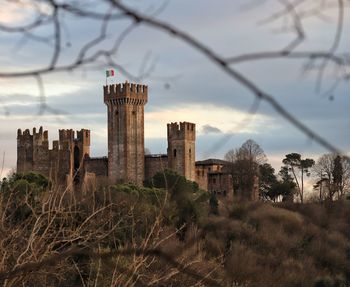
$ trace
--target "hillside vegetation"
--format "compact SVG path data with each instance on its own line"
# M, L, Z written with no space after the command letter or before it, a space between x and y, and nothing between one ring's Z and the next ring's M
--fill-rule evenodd
M42 176L32 173L13 176L1 182L0 241L0 282L2 286L300 286L350 286L350 201L341 201L318 204L282 204L238 202L227 204L220 201L217 207L213 200L195 184L171 172L158 175L143 188L130 185L120 185L73 192L57 190Z

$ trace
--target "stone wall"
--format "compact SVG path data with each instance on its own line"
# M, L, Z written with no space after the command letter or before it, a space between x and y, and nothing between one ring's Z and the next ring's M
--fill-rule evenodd
M91 158L86 156L84 159L84 187L90 186L96 187L96 185L103 184L103 185L107 183L108 181L108 159L107 157L103 157Z
M85 157L84 162L84 166L85 172L92 173L93 173L98 177L107 177L108 175L108 158L106 157L101 157L95 158Z
M156 173L161 172L168 168L168 156L163 154L158 154L160 155L145 155L145 180L152 178Z

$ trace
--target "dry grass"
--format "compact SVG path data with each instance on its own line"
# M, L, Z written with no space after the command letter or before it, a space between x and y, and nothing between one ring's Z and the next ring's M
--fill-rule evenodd
M3 188L0 196L2 208L0 212L0 283L5 286L216 286L350 286L350 202L345 201L322 205L318 204L302 204L234 203L228 215L211 215L208 202L193 202L194 216L190 215L185 203L186 216L182 226L177 225L181 210L181 201L172 202L165 190L124 186L71 192L55 190L49 186L28 184L21 179L7 191Z

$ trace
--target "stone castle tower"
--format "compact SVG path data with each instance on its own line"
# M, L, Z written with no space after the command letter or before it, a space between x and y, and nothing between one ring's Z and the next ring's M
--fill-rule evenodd
M38 133L34 127L33 129L33 133L31 136L29 129L26 130L22 133L21 129L18 129L17 136L17 172L24 172L30 170L35 170L46 175L47 171L47 167L49 164L49 151L48 132L43 130L41 126Z
M104 101L107 106L108 118L108 178L110 183L114 183L132 182L138 185L142 185L144 180L144 169L145 165L144 152L144 106L147 102L148 98L148 87L144 85L125 83L123 84L104 86Z
M195 181L195 128L195 124L186 122L180 122L180 124L176 123L172 123L167 125L168 143L168 148L167 152L168 156L168 164L169 168L186 177L188 180Z
M85 156L89 156L90 152L90 131L83 129L77 132L77 138L75 138L75 132L71 129L66 130L66 129L59 130L59 140L53 141L52 149L49 149L48 132L43 130L41 126L38 133L34 127L32 136L27 128L23 133L20 128L18 129L17 138L17 172L22 172L31 171L38 172L50 178L52 181L60 184L73 182L73 176L76 183L79 181L83 172L82 167L83 160Z

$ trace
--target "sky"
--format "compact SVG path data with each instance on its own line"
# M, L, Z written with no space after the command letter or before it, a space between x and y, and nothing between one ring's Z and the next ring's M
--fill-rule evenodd
M94 65L88 65L72 71L45 74L42 78L46 104L49 108L42 113L40 91L36 79L32 77L14 78L0 78L0 158L3 162L2 177L16 166L16 140L17 130L42 126L49 131L49 141L57 139L59 128L91 129L91 156L102 156L107 154L107 128L106 107L103 102L103 86L106 82L105 69L115 68L116 76L107 80L109 84L135 80L126 75L124 69L136 77L148 74L139 81L149 86L149 96L145 111L145 145L153 154L166 153L166 123L185 120L197 124L196 156L198 160L209 158L223 158L228 150L237 148L250 138L256 141L266 153L269 161L278 172L285 154L296 152L305 157L316 159L327 151L292 125L264 101L260 102L256 111L252 113L257 103L253 95L204 56L192 47L168 33L140 24L129 33L121 43L113 58L117 66L107 65L102 58ZM229 58L243 54L284 49L296 36L291 28L291 18L287 16L273 21L266 21L275 13L282 10L281 1L207 0L133 1L122 2L188 33L224 58ZM262 89L270 94L295 117L347 154L350 150L349 110L350 106L349 89L350 81L340 79L338 71L331 63L327 63L320 91L316 88L317 70L305 68L316 67L323 62L292 59L267 59L237 64L233 66ZM53 33L52 25L44 25L26 37L22 34L10 34L0 30L0 73L27 71L47 66L52 56L53 42L43 41ZM78 18L66 13L60 13L62 45L58 65L64 65L74 60L84 45L100 34L101 21ZM338 12L336 8L325 8L317 15L309 16L302 20L305 38L295 51L329 51L335 37ZM28 23L33 19L32 0L23 0L19 2L0 1L0 23L12 27ZM123 19L109 22L106 39L90 51L89 55L101 49L110 49L123 31L131 24L130 19ZM350 35L347 31L350 23L349 11L346 7L342 35L337 53L344 55L349 52ZM108 9L103 1L84 1L84 9L103 13ZM305 1L306 5L298 5L297 13L305 14L321 3L332 4L336 1ZM45 14L53 13L48 6L38 4L40 11ZM336 89L331 89L337 83Z

